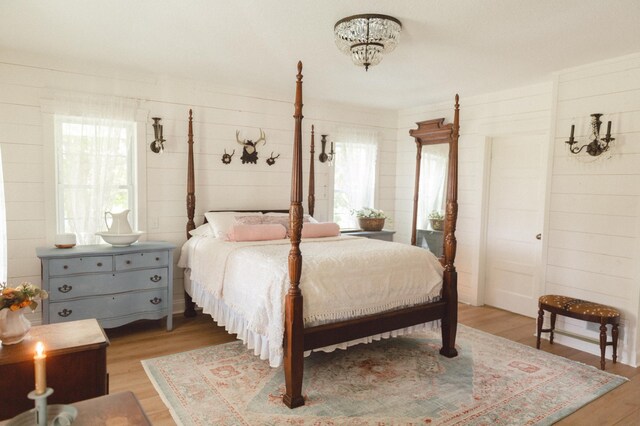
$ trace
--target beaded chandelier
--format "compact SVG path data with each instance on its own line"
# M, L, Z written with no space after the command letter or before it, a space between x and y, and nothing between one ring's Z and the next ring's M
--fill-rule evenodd
M393 51L397 44L402 27L399 20L390 16L377 14L363 14L346 17L340 20L334 26L335 43L343 53L351 56L354 63L359 66L364 66L367 72L369 67L380 63L384 54Z

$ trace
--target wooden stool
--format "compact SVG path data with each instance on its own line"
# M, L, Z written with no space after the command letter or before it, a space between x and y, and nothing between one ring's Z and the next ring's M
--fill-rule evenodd
M618 330L620 316L620 312L615 308L604 305L569 297L556 295L544 295L539 298L539 308L537 326L537 336L536 347L540 350L541 332L550 332L550 343L553 344L556 315L561 315L573 318L600 324L600 337L601 369L605 370L605 350L607 345L612 345L613 349L613 363L617 362L617 352ZM551 319L550 328L543 329L544 310L551 312ZM612 324L612 341L607 343L607 331L606 324Z

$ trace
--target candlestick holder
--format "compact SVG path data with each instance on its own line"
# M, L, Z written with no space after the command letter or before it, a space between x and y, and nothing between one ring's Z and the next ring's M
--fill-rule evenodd
M46 388L45 392L41 394L36 393L36 390L32 391L28 394L28 398L35 401L36 426L47 426L47 397L54 393L52 388Z
M20 414L11 419L7 422L7 426L70 426L77 416L77 409L71 405L58 404L50 405L47 404L47 398L54 392L52 388L46 388L45 392L41 394L37 394L35 390L30 392L27 396L35 402L35 408Z

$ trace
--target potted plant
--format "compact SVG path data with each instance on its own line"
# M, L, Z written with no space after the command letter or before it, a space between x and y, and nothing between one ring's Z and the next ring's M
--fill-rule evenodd
M436 210L433 210L428 216L429 221L432 229L438 231L442 231L444 227L444 215L440 212Z
M383 229L385 221L389 217L384 211L368 207L364 207L358 210L352 210L352 214L356 216L358 220L360 228L365 231L380 231Z

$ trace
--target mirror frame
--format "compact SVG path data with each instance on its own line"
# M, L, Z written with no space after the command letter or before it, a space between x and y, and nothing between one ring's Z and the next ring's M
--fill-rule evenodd
M446 143L450 144L449 151L449 159L447 167L447 188L446 195L443 257L440 258L441 263L445 266L445 270L454 270L453 263L455 258L456 246L455 232L457 217L458 156L459 112L458 96L456 95L454 118L454 123L444 124L445 119L441 118L417 122L418 129L410 129L409 134L415 139L416 149L416 165L411 238L411 244L416 246L418 200L420 184L420 169L423 146Z

